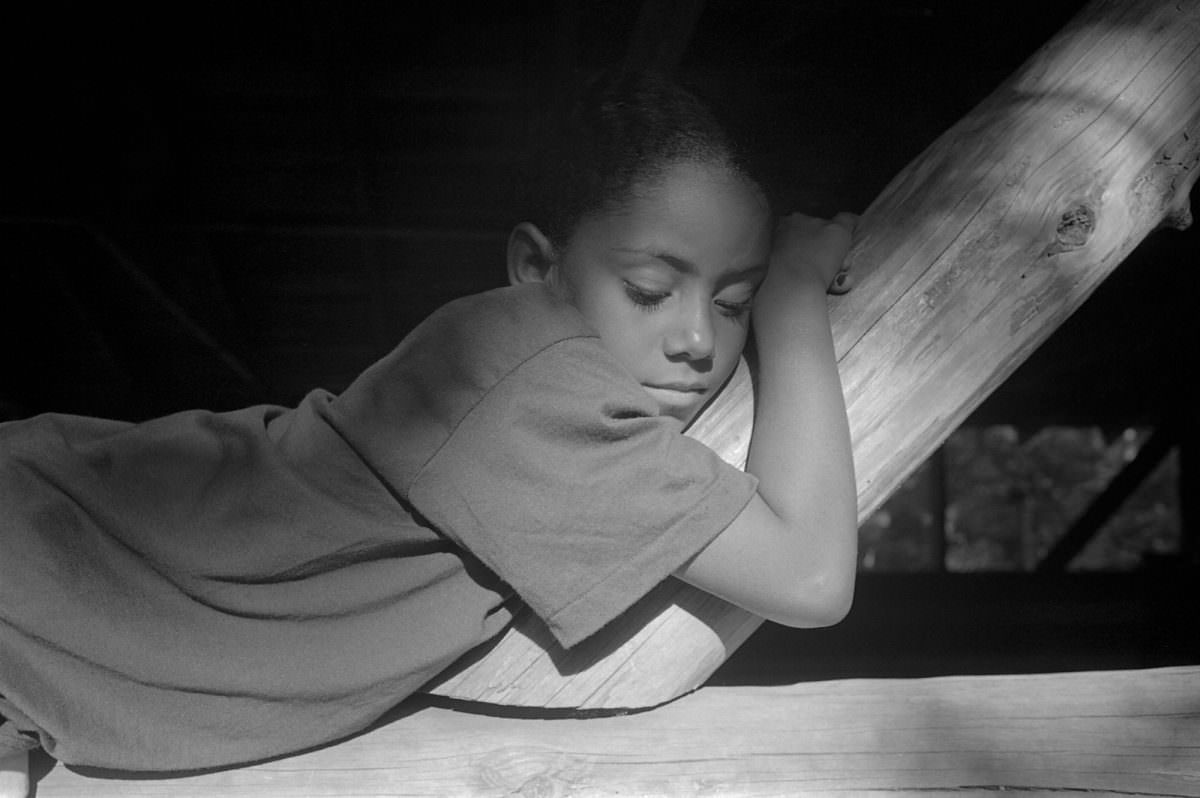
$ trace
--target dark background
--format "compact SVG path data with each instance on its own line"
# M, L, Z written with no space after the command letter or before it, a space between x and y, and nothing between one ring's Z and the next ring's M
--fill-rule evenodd
M139 419L189 407L230 408L256 402L293 403L314 386L337 391L441 303L503 282L503 242L514 220L508 199L530 112L562 91L568 76L654 53L656 38L637 35L641 0L508 3L340 3L309 0L295 3L112 4L87 10L51 3L18 12L6 23L6 136L0 224L0 419L50 410ZM690 32L678 22L683 3L656 29L680 47L676 74L706 97L747 145L785 208L820 214L864 209L896 172L996 86L1083 6L1075 0L1019 2L772 0L708 0ZM798 634L767 626L722 673L727 680L1151 665L1199 661L1195 567L1176 560L1170 568L1114 574L874 574L864 578L853 617L836 630ZM1197 232L1156 232L968 422L969 427L1008 425L1028 436L1046 425L1151 430L1180 413L1197 357Z

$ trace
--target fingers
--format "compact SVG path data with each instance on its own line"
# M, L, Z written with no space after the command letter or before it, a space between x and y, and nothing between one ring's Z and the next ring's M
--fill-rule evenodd
M855 232L860 216L850 212L840 212L833 217L832 221L846 228L851 233Z
M795 229L817 232L831 226L838 226L851 235L855 232L860 216L850 212L841 212L829 219L809 215L799 212L792 212L779 217L776 221L776 230Z
M854 287L855 281L845 257L852 243L860 218L858 214L843 211L829 219L794 212L783 216L777 220L776 235L776 247L800 247L806 250L804 259L821 264L818 268L828 282L826 292L836 295L845 294Z
M844 260L826 292L835 295L845 294L853 288L855 283L854 276L851 271L849 262ZM848 212L840 212L833 217L832 221L846 229L852 239L861 216Z
M854 286L854 280L848 266L844 266L835 276L827 290L827 294L840 295L849 292Z

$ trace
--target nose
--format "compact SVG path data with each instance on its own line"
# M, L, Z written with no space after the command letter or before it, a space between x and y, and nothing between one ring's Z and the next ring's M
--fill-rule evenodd
M715 346L715 334L709 304L705 302L685 303L672 320L672 326L666 337L665 348L667 356L672 359L684 359L690 361L708 360L713 357Z

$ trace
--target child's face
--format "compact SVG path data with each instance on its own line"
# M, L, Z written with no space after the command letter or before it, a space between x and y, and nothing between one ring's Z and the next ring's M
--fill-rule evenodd
M619 211L591 214L583 219L554 264L560 291L600 334L601 340L658 403L661 413L689 422L733 372L746 341L751 301L766 271L770 250L771 218L763 195L751 182L720 167L683 162L668 169L662 180L644 187Z

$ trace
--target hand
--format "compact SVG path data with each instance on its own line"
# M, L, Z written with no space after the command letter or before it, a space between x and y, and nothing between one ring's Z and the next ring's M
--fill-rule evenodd
M858 218L855 214L844 212L829 220L794 213L780 219L776 227L771 262L771 272L786 272L778 276L785 280L789 277L811 278L818 281L823 290L837 294L848 292L854 283L844 259L850 248Z

